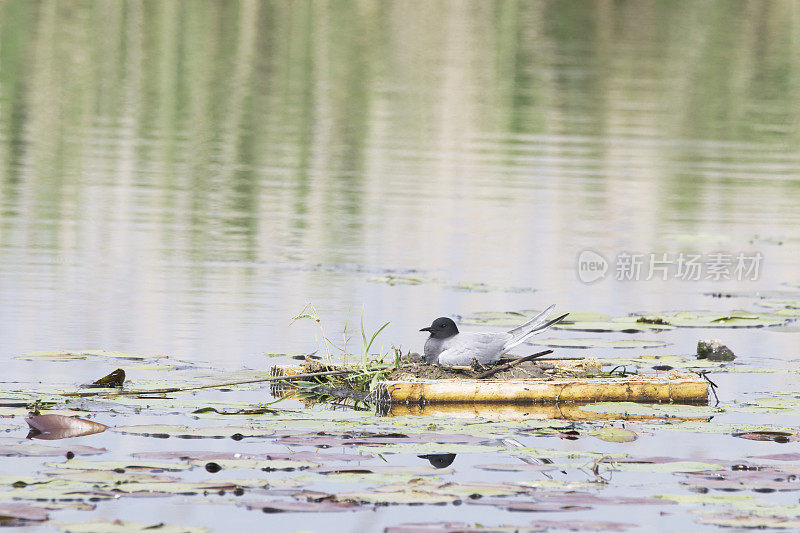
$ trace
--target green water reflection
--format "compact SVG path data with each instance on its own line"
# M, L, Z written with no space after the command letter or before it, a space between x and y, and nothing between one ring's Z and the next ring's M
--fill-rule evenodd
M258 286L264 275L248 267L220 276L215 260L295 264L340 263L444 269L470 279L528 284L540 271L571 269L576 251L586 247L651 250L669 233L711 233L745 240L756 232L796 242L799 217L800 9L793 1L577 2L336 1L0 2L0 246L3 250L4 302L61 298L66 276L74 284L96 282L100 291L121 290L142 307L161 294L224 291L241 311L256 299L285 299L285 292ZM770 259L786 273L794 268L791 252L776 251ZM290 291L297 302L314 296L304 277ZM122 305L110 298L99 307L124 314ZM567 300L576 287L561 286ZM169 315L166 302L152 304ZM271 312L284 321L284 308Z

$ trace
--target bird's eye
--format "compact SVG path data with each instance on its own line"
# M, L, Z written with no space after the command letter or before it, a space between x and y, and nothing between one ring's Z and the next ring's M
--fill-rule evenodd
M442 323L441 325L440 323L440 328L443 329L447 328L446 327L446 324Z

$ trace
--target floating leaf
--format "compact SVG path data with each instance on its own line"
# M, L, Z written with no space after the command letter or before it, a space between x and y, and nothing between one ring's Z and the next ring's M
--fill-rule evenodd
M779 443L786 443L800 440L800 435L795 433L780 431L747 431L743 432L734 432L732 436L748 440L765 441L771 441Z
M484 453L504 450L504 448L495 444L486 443L485 445L469 444L443 444L432 442L427 443L402 443L379 445L364 446L359 446L358 449L364 452L378 454L399 453L419 455L441 453Z
M73 459L62 463L44 463L48 466L57 468L81 470L95 470L124 471L129 469L139 471L178 471L190 468L190 465L170 462L146 461L127 461L123 460L115 461L94 461L77 459Z
M142 452L132 453L133 457L143 459L173 459L203 461L238 460L247 459L308 461L318 463L327 463L341 461L349 462L354 461L363 461L373 459L373 455L346 453L327 453L303 451L284 453L245 454L232 452L196 451L190 450L182 451Z
M582 406L581 409L587 411L610 414L614 413L630 415L639 415L669 418L670 417L710 417L722 411L713 407L698 405L670 404L643 404L631 402L603 402Z
M779 310L800 310L800 300L793 299L791 300L762 300L756 303L759 306Z
M284 437L277 441L281 444L323 447L324 448L336 446L374 446L396 444L429 444L433 443L446 444L474 444L486 442L486 438L478 437L462 434L422 433L394 434L390 433L360 434L346 433L334 434L326 432L321 432L316 434L304 435L295 435Z
M663 313L655 315L637 315L629 318L636 320L643 319L657 321L677 327L704 328L749 328L781 325L787 322L788 318L769 313L756 313L740 310L735 310L727 313L700 311L669 313Z
M693 461L676 461L660 463L648 462L631 462L619 461L614 463L614 469L628 472L667 473L690 472L700 472L716 470L721 470L723 467L718 464L705 462Z
M94 358L107 358L128 360L135 361L142 361L166 356L159 356L155 357L111 351L101 350L69 350L65 351L44 351L30 352L14 357L18 359L33 361L65 361L82 360Z
M112 521L100 521L73 523L61 522L54 524L66 533L204 533L209 530L205 527L195 526L179 526L167 525L163 523L140 523L117 520Z
M265 459L218 459L213 462L224 469L256 469L268 471L277 471L281 470L285 471L302 470L319 466L316 462L303 461L280 459L275 460ZM190 464L197 466L203 466L208 462L204 460L198 460L196 461L190 461Z
M585 338L563 339L550 338L542 339L535 338L526 344L541 346L584 349L595 348L609 348L616 349L639 348L649 348L664 347L670 345L670 343L662 341L638 339L621 339L617 340L598 338Z
M788 519L784 517L768 516L754 516L734 514L722 514L698 519L696 523L726 527L756 529L800 529L800 519Z
M123 426L112 428L112 430L120 433L162 438L167 438L171 436L182 438L232 438L236 440L246 437L265 437L273 435L272 430L240 426L222 426L193 428L188 426L160 424Z
M756 456L750 456L750 458L755 459L765 460L782 461L800 461L800 453L786 453L782 454L775 454Z
M368 278L368 281L383 283L391 286L398 285L418 285L424 283L433 283L437 280L430 278L410 276L392 275L385 275L381 276L375 276Z
M576 504L567 504L555 502L548 502L533 500L488 499L482 498L469 502L473 504L493 506L507 511L526 512L544 512L567 511L577 511L588 510L592 508L591 506Z
M389 465L371 465L367 466L349 467L351 466L334 467L318 467L308 471L312 473L328 476L334 476L370 474L377 474L409 476L427 476L442 475L452 473L454 469L436 468L429 466L411 466Z
M606 442L614 442L621 443L632 442L638 439L638 435L634 432L628 429L612 427L591 431L587 434Z
M0 526L5 525L13 526L14 525L21 525L25 522L35 521L36 522L49 520L48 514L45 509L22 503L0 503Z
M48 440L53 440L99 433L106 430L109 426L95 422L79 418L53 414L35 416L25 419L29 426L38 433L31 434L32 438Z
M231 492L242 489L242 483L235 481L219 480L221 481L181 482L170 481L168 482L133 482L121 484L115 487L115 490L124 493L141 495L145 494L158 495L178 494L183 495L193 495L202 494L208 492L218 492L222 491ZM262 487L266 485L265 480L252 480L250 484L254 481L256 487Z
M479 312L472 315L461 320L461 324L503 327L512 327L517 326L529 319L527 315L520 312L501 312L489 311L487 312Z
M657 330L669 330L675 328L670 325L660 324L638 323L635 321L626 321L621 319L617 321L591 321L568 323L559 323L553 326L553 329L592 332L608 332L639 333Z
M621 532L636 526L635 524L601 521L562 520L556 521L539 520L531 522L526 526L513 526L509 525L489 526L478 524L471 526L465 523L457 522L411 523L402 524L385 528L383 533L484 533L488 532L497 533L538 533L551 530L582 531L598 531Z
M239 502L236 504L251 510L259 510L265 513L298 512L338 512L359 510L363 510L362 506L356 503L345 501L335 501L328 499L324 499L319 501L288 501L284 500L246 501Z
M513 483L484 483L480 482L464 483L453 482L443 483L427 478L416 478L408 482L380 486L369 492L354 492L338 493L333 496L337 501L349 501L367 503L394 504L408 504L423 503L432 504L451 503L476 496L483 497L513 495L527 492L529 488Z
M0 456L25 456L29 457L38 456L65 456L68 452L77 456L84 455L96 455L105 453L109 451L104 448L97 448L89 446L78 445L66 447L61 447L49 446L37 443L29 442L23 444L0 444Z

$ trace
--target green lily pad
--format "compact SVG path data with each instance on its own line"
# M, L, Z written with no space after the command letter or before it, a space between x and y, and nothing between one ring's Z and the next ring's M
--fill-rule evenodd
M461 497L456 495L444 493L438 493L408 489L391 492L375 492L365 491L343 492L334 495L335 501L343 502L366 503L387 505L392 504L449 504L461 501Z
M283 459L217 459L212 462L218 465L224 470L231 469L256 469L270 471L285 471L302 470L310 468L319 467L318 463L307 461L298 461ZM209 462L204 460L193 460L188 462L194 466L205 466Z
M675 327L698 328L748 328L774 326L784 324L789 320L785 317L777 316L772 313L756 313L740 310L735 310L728 313L701 311L690 311L671 313L665 313L649 315L638 315L626 318L625 320L656 322L667 324Z
M654 331L669 330L674 329L674 326L666 324L640 323L635 320L630 320L627 316L609 321L589 321L569 323L559 323L553 326L553 329L590 332L611 332L638 333Z
M15 359L34 361L60 361L60 362L98 358L104 358L119 359L135 361L144 361L148 359L154 359L166 357L167 356L149 356L112 351L102 350L65 350L61 351L43 351L29 352L15 357Z
M417 285L425 283L433 283L437 281L435 279L416 276L386 275L381 276L375 276L368 278L368 281L387 284L391 286L398 285Z
M767 308L785 310L789 309L793 309L797 310L800 309L800 300L792 299L786 299L782 300L762 300L757 302L756 305Z
M774 314L781 317L800 318L800 309L794 308L788 308L782 309L775 310Z
M462 319L460 323L471 325L481 325L506 328L516 327L540 313L541 310L526 309L521 311L491 311L474 313ZM603 322L609 320L610 316L600 313L576 311L570 311L567 317L559 323L559 327L578 322L592 322L596 321ZM559 315L567 311L559 311Z
M734 514L725 514L702 518L696 520L699 524L714 525L722 527L756 529L800 529L800 519L789 519L782 517L769 516L769 517Z
M430 442L432 443L400 443L380 445L366 445L358 446L358 450L365 453L382 454L398 453L399 454L414 454L453 453L457 454L464 453L484 453L505 450L500 446L492 444L481 445L471 444L443 444Z
M407 482L380 486L368 492L357 492L337 493L334 497L336 501L348 501L368 503L391 504L407 504L422 503L433 504L450 503L469 498L476 494L482 497L506 496L528 492L528 487L513 483L461 482L443 482L428 478L416 478Z
M109 429L118 433L164 438L172 436L182 438L218 438L265 437L273 435L273 430L241 426L221 426L192 428L188 426L161 424L153 424L151 425L121 426Z
M676 461L672 462L656 463L617 462L613 463L613 469L631 472L636 472L659 473L663 474L668 473L699 472L722 470L722 466L717 464L695 461Z
M262 487L266 485L266 480L251 480L243 484L237 481L222 480L218 481L184 482L135 482L120 484L113 489L122 493L135 494L141 494L145 493L158 494L172 494L191 495L202 494L206 492L233 491L244 486L257 487Z
M53 524L65 533L205 533L209 529L199 526L180 526L168 525L161 523L140 523L125 521L116 520L112 521L71 522L57 522Z
M638 434L625 428L608 427L592 431L587 434L606 442L612 442L623 443L632 442L638 439Z
M668 499L680 503L703 505L734 505L752 502L756 499L750 495L735 493L728 493L724 494L718 493L692 493L690 494L659 494L654 497Z
M448 287L454 289L475 292L498 292L521 293L525 293L536 292L536 289L528 287L519 287L497 286L491 285L481 282L465 282L464 281L446 285Z
M78 459L73 459L62 463L45 463L47 466L64 469L85 470L107 470L112 471L116 470L155 471L178 471L190 468L190 465L186 464L172 462L156 461L94 461Z
M520 312L501 312L490 311L475 313L461 320L461 324L494 326L499 327L513 327L525 322L530 317Z
M585 338L563 339L550 338L542 339L535 338L527 344L540 346L583 349L596 348L629 349L627 348L649 348L664 347L672 344L664 341L637 339L627 339L615 340L599 338Z
M674 417L710 417L725 411L713 407L697 405L671 404L646 404L630 402L602 402L587 405L581 407L582 410L594 412L598 413L661 417L665 418Z
M75 455L96 455L106 453L108 450L104 448L97 448L89 446L77 445L66 447L49 446L33 442L29 442L24 444L6 444L0 443L0 456L64 456L70 451Z

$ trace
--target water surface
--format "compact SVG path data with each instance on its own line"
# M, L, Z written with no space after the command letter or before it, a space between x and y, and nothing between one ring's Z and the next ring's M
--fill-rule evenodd
M391 321L377 343L419 350L424 339L417 331L439 315L467 315L476 311L557 308L622 315L634 311L755 308L756 300L713 299L703 292L776 290L798 280L800 206L800 13L794 2L368 2L5 2L0 5L0 360L6 361L6 381L45 378L71 384L99 377L93 365L36 365L11 358L29 351L96 348L171 357L228 368L265 368L281 359L264 359L262 352L307 353L318 348L312 323L289 324L291 317L312 301L333 336L359 322L363 310L368 330ZM617 254L701 254L720 253L764 256L754 280L614 280ZM720 336L749 363L784 367L799 356L797 333L681 331L669 334L669 354L692 354L698 337ZM789 380L782 374L754 379L724 378L723 399L732 402L746 392L782 389ZM578 277L577 257L592 249L611 263L607 278L588 285ZM384 284L386 275L424 278L421 284Z

